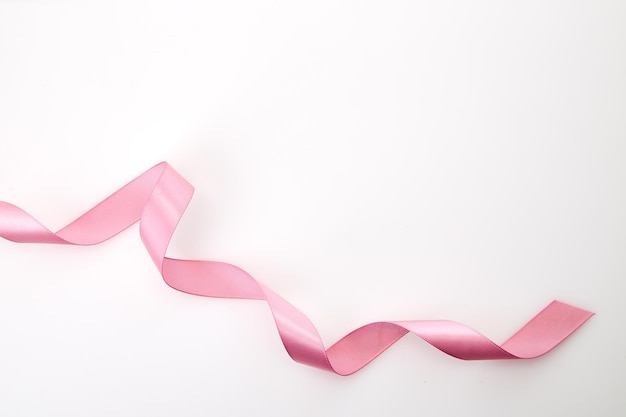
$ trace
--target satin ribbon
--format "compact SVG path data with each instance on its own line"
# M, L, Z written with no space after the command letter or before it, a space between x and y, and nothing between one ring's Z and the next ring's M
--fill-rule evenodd
M17 206L0 201L0 237L20 243L46 243L80 245L95 245L110 238L139 221L142 241L166 283L174 289L191 294L210 297L265 300L268 304L286 351L295 361L341 375L349 375L361 369L407 333L413 333L445 353L464 360L534 358L547 353L585 322L594 313L557 301L553 301L504 343L499 346L473 329L454 321L440 320L388 321L371 323L356 329L326 350L314 325L302 312L239 267L217 261L173 259L165 256L171 237L193 194L193 187L164 161L148 170L55 234Z

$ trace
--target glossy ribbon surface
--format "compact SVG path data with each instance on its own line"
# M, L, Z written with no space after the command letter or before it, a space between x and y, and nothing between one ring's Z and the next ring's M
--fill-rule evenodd
M503 344L498 345L474 330L460 323L444 320L387 321L368 324L353 331L326 350L312 321L284 299L243 270L233 265L214 261L173 259L165 256L171 237L193 194L193 187L164 161L145 172L61 230L53 233L26 212L11 203L0 202L0 236L11 241L23 243L47 243L81 245L93 245L103 242L140 220L140 237L166 283L173 288L191 294L213 297L265 300L268 304L286 350L295 361L342 375L352 374L366 365L407 333L413 333L447 354L465 360L534 358L550 351L594 314L558 301L553 301Z

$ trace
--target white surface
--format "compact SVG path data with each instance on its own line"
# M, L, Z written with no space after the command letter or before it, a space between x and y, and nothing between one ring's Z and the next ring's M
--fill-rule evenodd
M197 298L170 290L162 281L141 244L135 227L103 245L87 248L0 243L0 415L14 416L395 415L508 415L620 415L626 407L626 357L624 353L626 213L626 3L621 1L439 2L136 2L2 1L0 5L0 199L16 203L56 230L153 164L165 159L196 186L196 195L173 240L169 255L230 261L242 267L306 312L329 344L357 326L374 320L446 318L463 321L500 343L555 297L598 314L552 353L534 361L464 362L445 356L415 337L406 337L357 375L341 378L293 363L284 352L265 303Z

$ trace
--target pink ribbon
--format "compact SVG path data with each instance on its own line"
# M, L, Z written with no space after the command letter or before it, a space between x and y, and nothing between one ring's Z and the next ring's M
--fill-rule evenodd
M58 232L53 233L26 212L12 204L0 201L0 236L11 241L23 243L47 243L81 245L95 245L112 237L140 220L140 236L148 252L168 285L180 291L201 296L261 300L267 301L286 351L295 361L342 375L349 375L361 369L407 333L412 332L445 353L464 360L534 358L547 353L585 322L594 313L557 301L553 301L504 343L499 346L473 329L454 321L433 320L396 321L370 323L351 332L329 348L325 348L315 327L305 315L277 294L237 266L215 261L173 259L165 256L171 237L193 194L193 187L164 161L148 170Z

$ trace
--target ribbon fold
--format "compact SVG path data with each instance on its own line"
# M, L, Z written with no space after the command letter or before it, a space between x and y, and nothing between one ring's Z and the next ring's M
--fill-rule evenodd
M407 333L413 333L445 353L464 360L533 358L543 355L560 343L594 314L558 301L553 301L504 343L499 346L476 331L460 323L444 320L387 321L371 323L356 329L326 349L313 323L300 311L280 296L237 266L217 261L172 259L165 255L174 231L193 194L193 187L164 161L151 168L56 233L52 232L30 215L15 205L0 201L0 237L19 243L45 243L79 245L94 245L109 239L139 221L141 240L166 283L174 289L191 294L209 297L264 300L268 303L281 339L287 352L295 361L341 375L348 375L360 370Z

